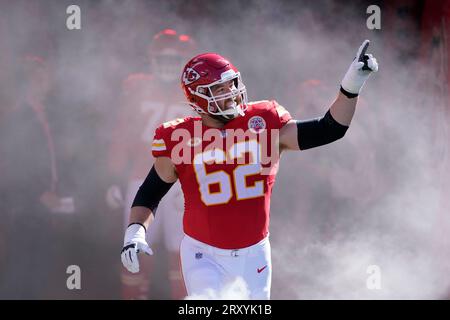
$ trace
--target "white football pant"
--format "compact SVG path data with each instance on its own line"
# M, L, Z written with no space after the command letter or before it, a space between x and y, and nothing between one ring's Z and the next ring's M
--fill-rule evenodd
M182 270L184 280L188 295L193 298L202 299L251 299L266 300L270 299L271 279L272 270L271 259L271 252L269 238L267 237L256 244L249 247L233 250L220 249L203 243L185 235L181 243L180 250ZM233 298L233 288L227 291L228 285L236 281L239 277L244 280L248 290L248 296L242 296L242 290Z

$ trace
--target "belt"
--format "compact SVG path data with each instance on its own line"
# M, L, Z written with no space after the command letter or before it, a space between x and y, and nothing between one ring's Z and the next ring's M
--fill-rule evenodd
M254 252L258 249L262 243L268 241L268 237L264 238L259 242L251 246L237 249L223 249L212 246L195 239L185 234L185 238L189 241L200 247L204 250L210 254L214 255L227 256L236 257L241 256L245 256Z

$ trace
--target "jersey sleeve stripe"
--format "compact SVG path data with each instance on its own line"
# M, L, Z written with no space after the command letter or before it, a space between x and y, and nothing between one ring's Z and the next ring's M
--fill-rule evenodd
M165 151L166 149L166 147L164 146L160 147L154 146L152 146L152 151Z
M165 143L153 143L152 146L157 147L165 147Z

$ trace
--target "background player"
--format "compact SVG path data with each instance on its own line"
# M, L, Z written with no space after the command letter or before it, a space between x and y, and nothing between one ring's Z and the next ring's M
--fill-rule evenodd
M110 162L109 166L116 179L126 185L125 197L117 184L110 187L107 194L107 200L112 209L123 205L124 211L124 227L128 225L130 207L137 190L142 183L150 167L152 162L149 158L151 137L156 127L162 122L178 117L187 115L188 111L182 103L183 98L178 85L179 71L194 52L194 41L187 35L181 35L171 29L165 29L155 35L148 49L148 57L152 74L144 73L130 74L123 84L123 92L114 139L111 147ZM183 235L182 230L182 223L183 201L181 190L177 184L167 195L168 201L160 208L161 213L152 225L147 241L153 245L157 242L163 233L165 246L168 254L168 275L171 285L171 297L175 299L183 297L184 293L179 266L179 246ZM137 275L131 275L126 272L122 272L121 280L122 284L122 298L127 299L146 299L149 295L149 288L150 272L154 270L154 264L150 258L144 261L143 270ZM161 276L154 276L158 280Z

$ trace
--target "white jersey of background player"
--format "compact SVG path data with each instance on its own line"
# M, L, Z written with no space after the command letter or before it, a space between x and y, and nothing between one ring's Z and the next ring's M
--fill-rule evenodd
M139 187L144 180L152 165L151 156L151 147L154 131L159 124L177 118L188 116L190 112L183 103L184 98L179 87L179 74L188 59L194 51L194 43L190 36L177 34L175 30L165 29L154 36L148 50L152 74L139 73L129 75L124 82L120 109L112 143L109 166L112 173L117 176L122 176L127 186L124 197L119 187L113 186L108 191L107 200L111 207L123 204L124 210L124 227L127 228L131 205ZM182 237L183 196L179 184L176 184L167 195L168 199L158 207L159 214L149 230L147 241L154 244L161 236L162 231L164 236L164 243L168 252L169 280L171 287L171 297L175 299L184 297L185 293L179 268L179 248ZM149 295L149 284L162 276L152 276L152 257L148 257L140 273L135 276L123 271L121 276L122 288L122 299L146 299Z

